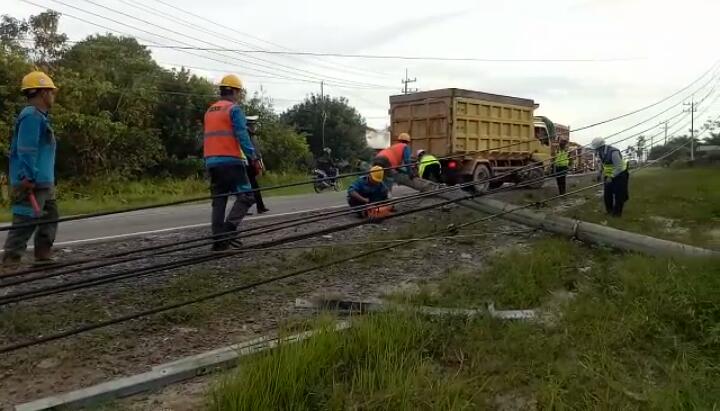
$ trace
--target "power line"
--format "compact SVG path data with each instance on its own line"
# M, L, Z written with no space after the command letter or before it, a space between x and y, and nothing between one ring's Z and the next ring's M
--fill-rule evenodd
M288 51L284 50L242 49L219 47L208 47L190 46L179 44L165 44L161 45L150 45L147 47L184 50L193 50L235 52L251 54L286 55L321 57L329 57L359 59L400 60L414 60L456 62L482 62L505 63L527 63L531 62L560 63L574 63L623 62L645 60L645 58L569 58L543 59L521 58L517 59L501 58L454 57L428 56L396 55L364 54L355 54L332 52Z
M13 344L0 348L0 353L7 353L25 348L50 342L117 324L137 319L214 299L267 284L298 276L310 272L396 248L407 243L400 242L338 259L322 264L273 277L252 283L231 288L217 292L207 294L187 300L158 307L114 318L96 323L86 324L77 328L54 334L43 336L35 339ZM467 227L524 209L532 207L558 199L564 198L599 186L603 183L599 183L566 193L497 213L492 215L434 232L425 237L429 237L452 230L456 230ZM684 146L681 146L664 155L668 156Z

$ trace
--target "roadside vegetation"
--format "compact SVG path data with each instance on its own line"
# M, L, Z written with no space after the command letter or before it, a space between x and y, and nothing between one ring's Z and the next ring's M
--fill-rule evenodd
M324 332L306 342L286 345L246 361L235 371L219 379L207 396L210 410L331 409L376 409L381 410L454 409L714 409L720 406L720 387L717 382L720 353L720 303L720 264L716 261L662 259L589 248L561 239L542 239L529 247L517 248L495 258L487 267L452 273L438 284L424 284L417 293L393 296L394 300L421 305L481 307L493 301L499 309L540 309L539 321L505 321L488 318L431 317L405 312L390 312L353 319L353 328L344 332L332 332L326 322L318 326Z
M654 168L644 169L630 177L630 200L626 204L622 218L610 218L605 213L602 197L598 197L597 190L588 191L584 195L586 200L577 207L566 212L567 216L656 237L720 250L720 166L693 168Z

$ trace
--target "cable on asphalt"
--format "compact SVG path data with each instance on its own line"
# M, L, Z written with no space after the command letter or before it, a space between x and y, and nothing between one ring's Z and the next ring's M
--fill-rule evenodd
M251 283L204 295L180 302L165 305L95 323L86 324L76 328L26 341L5 346L0 348L0 353L7 353L65 338L94 330L137 319L214 299L267 284L298 276L310 272L325 268L399 247L404 243L397 243L331 261L326 263L298 270L292 272ZM428 236L445 232L450 229L455 230L466 227L524 209L532 207L582 192L597 187L604 183L599 183L563 194L554 196L546 199L521 206L472 221L438 231ZM666 157L688 144L689 142L665 154ZM639 171L642 167L635 170Z

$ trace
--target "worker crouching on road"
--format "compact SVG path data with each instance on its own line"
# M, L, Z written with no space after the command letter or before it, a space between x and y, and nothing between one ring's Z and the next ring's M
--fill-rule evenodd
M271 211L265 206L257 179L264 171L264 166L257 137L257 129L259 125L258 121L259 117L257 116L247 116L247 127L255 153L254 158L250 160L248 171L248 175L253 193L258 214L262 214Z
M604 182L604 200L606 211L609 215L621 218L625 202L629 200L629 181L628 162L622 158L621 152L617 148L607 145L603 138L595 138L591 143L591 147L595 150L600 163L600 177Z
M409 145L411 138L408 133L400 133L397 139L397 143L393 144L388 148L382 150L373 158L372 166L379 166L385 169L385 176L384 181L388 189L392 189L393 182L399 178L412 178L411 159L411 149Z
M360 177L350 185L347 191L347 199L349 206L353 207L364 206L368 206L375 203L387 200L389 191L384 182L384 169L380 166L372 166L368 174ZM382 206L380 207L367 207L357 213L361 217L382 217L391 212L392 206Z
M204 116L204 159L211 179L212 209L211 226L215 240L212 247L213 251L223 251L232 246L238 246L242 243L235 239L238 226L255 201L247 172L248 160L254 158L255 151L248 133L245 114L237 103L242 94L242 83L236 75L227 75L220 81L219 90L221 99L209 107ZM226 219L225 212L229 195L237 197Z
M427 153L423 149L418 150L416 155L418 163L418 175L420 178L438 183L441 181L441 163L436 157Z
M30 237L34 234L34 251L36 262L49 262L52 258L52 247L56 237L58 213L55 195L55 171L56 141L49 116L49 112L54 103L57 89L49 76L39 70L28 74L22 79L21 90L28 100L28 105L21 111L16 120L10 148L9 169L11 189L11 206L13 217L13 226L22 226L9 230L4 247L3 265L13 266L20 262ZM49 223L38 225L33 224L45 220Z
M559 194L563 196L566 192L566 179L570 163L569 153L567 149L567 145L568 141L564 139L559 139L559 147L554 158L554 172L556 176L556 180Z

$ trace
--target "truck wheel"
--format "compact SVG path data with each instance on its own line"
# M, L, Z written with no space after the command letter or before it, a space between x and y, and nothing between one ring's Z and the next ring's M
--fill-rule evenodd
M538 189L543 187L544 183L544 173L543 169L539 168L534 168L528 172L526 181L527 183L527 187L534 189Z
M486 181L492 177L491 175L490 168L485 164L480 164L476 166L473 176L473 181L480 183L473 185L474 191L481 194L487 192L489 188L491 182Z

